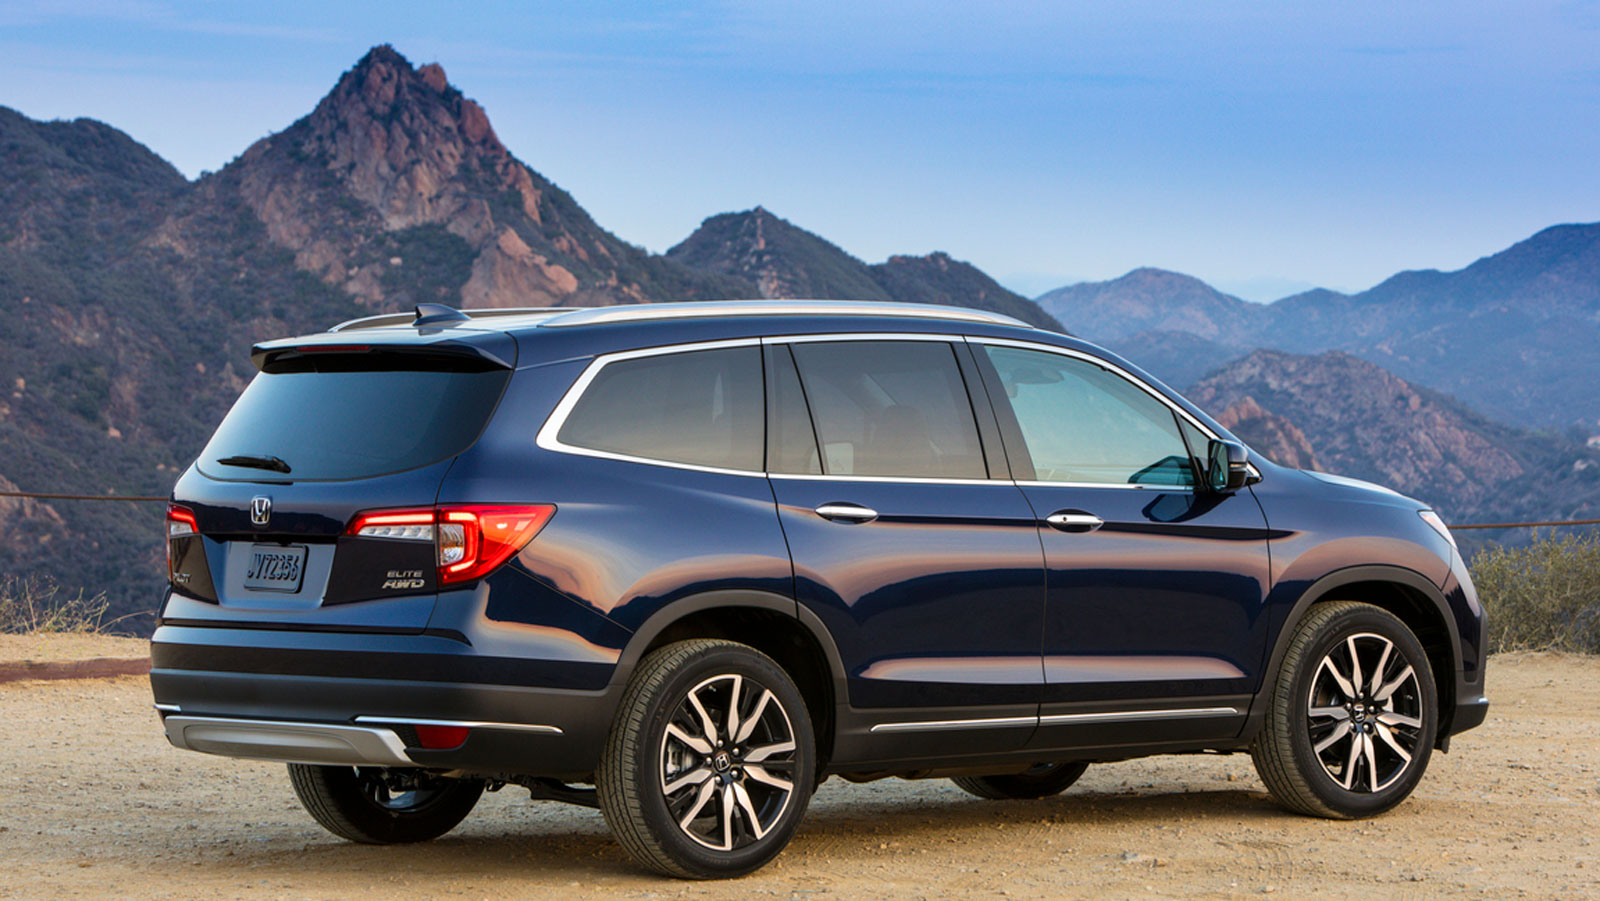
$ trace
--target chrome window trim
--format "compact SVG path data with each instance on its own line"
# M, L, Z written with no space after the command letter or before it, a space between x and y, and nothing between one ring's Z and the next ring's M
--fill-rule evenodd
M923 332L841 332L832 333L792 334L769 336L760 339L763 344L768 345L810 343L828 343L874 341L911 341L942 342L950 344L960 344L965 342L965 337L958 334Z
M972 479L930 477L808 474L768 473L768 478L789 480L911 484L932 484L1009 486L1013 484L1012 480L996 478Z
M591 383L605 367L615 362L656 356L740 347L761 346L762 338L740 338L667 345L609 353L596 356L569 388L536 435L535 444L542 449L562 453L709 473L749 477L766 477L766 472L716 467L643 457L569 445L559 440L558 435L566 420Z
M1219 434L1144 381L1108 360L1091 353L1039 342L982 336L965 336L968 344L986 344L1052 353L1081 360L1103 368L1137 387L1167 407L1212 440L1223 440ZM1194 492L1195 486L1168 486L1113 483L1087 483L1028 480L1016 482L1020 485L1032 487L1101 487L1146 490L1164 490L1168 493L1177 492ZM1260 479L1260 471L1250 463L1251 474Z
M610 452L565 444L556 437L571 411L600 370L612 362L654 356L735 347L854 341L925 341L950 343L991 344L1059 354L1098 365L1129 381L1177 413L1212 440L1221 436L1138 378L1108 361L1087 352L1037 342L947 333L865 332L841 332L837 333L795 334L690 342L614 352L595 356L562 398L535 437L535 446L554 452L723 475L795 480L879 483L975 485L1012 484L1024 487L1060 487L1152 491L1167 493L1194 493L1195 487L1183 486L1107 483L1058 482L999 478L969 479L923 477L775 473L706 466Z
M551 725L468 720L453 720L362 715L354 718L354 722L361 724L457 727L473 729L477 728L559 735L564 734L561 728Z

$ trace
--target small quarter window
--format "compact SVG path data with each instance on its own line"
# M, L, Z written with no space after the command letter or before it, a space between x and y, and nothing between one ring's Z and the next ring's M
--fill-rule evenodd
M764 406L760 348L749 346L657 355L617 361L605 365L587 387L558 432L558 441L569 446L661 461L751 472L761 472L764 437Z

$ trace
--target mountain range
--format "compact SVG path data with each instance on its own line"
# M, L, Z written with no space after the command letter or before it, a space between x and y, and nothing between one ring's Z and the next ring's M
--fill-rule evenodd
M1428 270L1402 272L1363 292L1349 295L1318 288L1268 304L1255 304L1224 294L1187 275L1141 268L1112 281L1067 286L1037 297L1039 305L1086 338L1143 355L1178 386L1255 346L1305 353L1340 350L1358 355L1412 381L1449 393L1496 419L1534 428L1578 429L1582 435L1600 434L1600 223L1554 226L1453 273Z
M482 108L451 85L439 65L415 66L384 45L360 59L306 117L252 145L221 169L192 182L128 135L94 121L38 122L0 106L0 491L164 495L252 374L247 351L256 340L323 329L339 320L434 301L478 307L806 297L948 303L995 311L1104 342L1199 398L1260 449L1283 461L1377 479L1428 498L1449 516L1548 516L1591 509L1600 493L1598 455L1566 437L1501 425L1434 389L1453 390L1483 411L1498 378L1507 397L1548 398L1536 336L1566 330L1550 344L1583 372L1600 365L1594 346L1579 351L1594 303L1592 226L1559 228L1460 273L1405 274L1361 295L1307 294L1263 307L1229 297L1183 275L1141 269L1111 283L1071 286L1032 301L1006 289L975 267L939 252L868 263L761 207L713 216L666 254L653 254L606 231L568 193L509 153ZM51 576L68 590L107 591L114 615L148 610L158 601L162 580L158 505L0 499L0 576ZM1478 358L1479 375L1453 349L1470 338L1501 352ZM1288 332L1295 322L1317 323L1315 340Z

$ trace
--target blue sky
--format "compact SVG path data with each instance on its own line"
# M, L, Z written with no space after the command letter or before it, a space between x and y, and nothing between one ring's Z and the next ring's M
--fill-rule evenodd
M0 0L0 103L37 118L91 116L124 129L191 175L222 166L252 142L303 115L371 44L389 42L416 63L439 61L457 86L482 103L511 151L563 187L619 236L660 252L683 238L707 215L761 205L869 260L945 249L1029 296L1071 280L1111 278L1143 264L1183 271L1258 300L1314 284L1358 291L1403 268L1458 268L1551 224L1600 219L1600 2L1190 3L880 2L375 4Z

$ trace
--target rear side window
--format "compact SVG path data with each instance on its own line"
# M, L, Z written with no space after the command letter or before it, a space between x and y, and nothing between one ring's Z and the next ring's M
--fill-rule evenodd
M793 348L822 456L822 471L829 475L855 475L984 479L988 476L971 404L951 345L936 341L852 341L793 344Z
M752 346L657 355L611 362L600 369L563 422L556 439L568 446L660 461L753 472L762 471L764 435L764 392L760 348Z
M242 480L281 478L297 480L342 480L363 478L421 467L458 454L476 440L498 402L510 372L502 369L470 372L389 368L374 372L337 366L335 371L264 372L257 375L235 403L200 456L199 469L212 478ZM247 466L224 465L218 460L244 457L277 458L289 467L288 473Z

